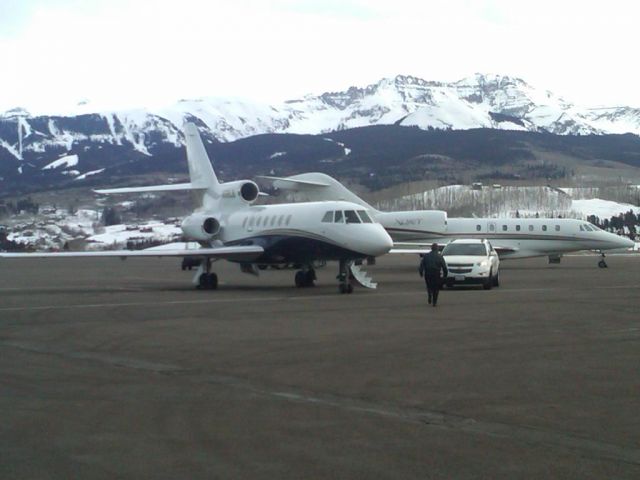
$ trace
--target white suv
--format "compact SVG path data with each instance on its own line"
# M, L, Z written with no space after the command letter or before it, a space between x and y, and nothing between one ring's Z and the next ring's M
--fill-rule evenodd
M499 257L487 239L455 239L445 246L442 253L447 265L448 273L445 283L449 287L459 284L481 284L484 289L490 289L494 286L499 287Z

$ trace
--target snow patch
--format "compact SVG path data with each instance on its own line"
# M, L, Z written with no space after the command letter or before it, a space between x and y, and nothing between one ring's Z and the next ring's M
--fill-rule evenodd
M104 168L96 170L87 172L75 178L74 180L82 180L88 177L89 176L95 175L101 173L106 169Z
M632 210L636 214L640 213L640 207L625 203L620 203L612 201L595 198L595 199L572 200L571 206L571 210L580 214L585 217L589 215L594 215L601 219L607 219Z
M70 155L62 157L55 161L54 161L42 168L42 170L49 170L59 168L59 167L68 168L78 165L78 155L74 154L75 155Z

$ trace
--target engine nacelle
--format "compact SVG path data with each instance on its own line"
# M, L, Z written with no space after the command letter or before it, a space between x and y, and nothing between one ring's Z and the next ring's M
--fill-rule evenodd
M210 215L202 214L192 214L184 219L181 225L182 230L186 238L198 241L207 241L216 237L221 232L221 225L218 219Z
M255 182L248 180L242 180L222 184L223 191L221 196L224 198L236 198L247 204L251 204L256 201L259 195L259 187Z

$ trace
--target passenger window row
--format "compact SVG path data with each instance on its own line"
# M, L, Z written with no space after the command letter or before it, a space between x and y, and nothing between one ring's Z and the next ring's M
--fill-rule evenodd
M245 217L242 224L242 227L245 228L262 227L263 228L279 226L289 226L292 216L293 215L287 215L285 218L285 215L272 215L270 216L257 216Z
M327 223L373 223L373 221L365 210L360 210L356 211L352 210L347 210L343 211L329 211L325 213L322 219L322 222Z
M489 224L488 229L490 232L494 232L496 228L494 224ZM506 232L509 231L509 226L504 224L502 226L502 231ZM521 231L521 225L516 223L515 227L515 231ZM482 227L481 224L476 224L476 231L482 231ZM534 225L528 225L528 231L534 231L535 229ZM542 231L548 231L548 225L542 225L541 228ZM554 227L555 231L560 231L561 229L560 225L555 225ZM581 231L583 228L581 225L580 227ZM584 226L587 228L587 225Z

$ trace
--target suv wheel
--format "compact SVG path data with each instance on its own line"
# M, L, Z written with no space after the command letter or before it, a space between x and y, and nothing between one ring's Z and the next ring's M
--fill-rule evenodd
M483 283L483 287L485 290L489 290L492 288L494 281L492 273L492 271L489 272L489 276Z
M493 279L493 285L494 287L498 287L500 286L499 271L499 269Z

